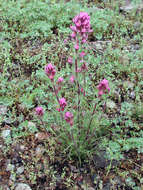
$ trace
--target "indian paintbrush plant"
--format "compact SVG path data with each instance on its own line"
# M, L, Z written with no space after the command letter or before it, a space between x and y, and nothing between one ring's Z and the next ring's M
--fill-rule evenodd
M93 95L93 99L91 103L88 100L88 82L89 78L88 71L88 65L86 57L87 53L87 42L89 33L92 32L90 22L90 16L85 12L79 12L81 13L73 18L73 26L70 26L71 32L71 39L73 46L73 54L68 57L68 64L70 65L71 73L69 77L69 83L62 76L57 79L56 78L57 71L55 66L50 63L45 66L45 73L49 79L51 84L57 105L55 109L57 112L60 116L60 121L55 125L58 125L58 130L51 126L49 130L53 132L59 138L57 138L64 151L71 157L78 158L80 162L92 153L93 145L96 139L95 135L97 126L93 123L94 117L97 117L96 110L100 106L104 104L104 108L106 109L104 100L104 94L108 94L110 90L108 80L104 79L101 81L97 87L98 93ZM43 109L40 107L36 107L36 114L41 118L43 117L44 113ZM62 94L62 90L65 91L64 85L67 85L68 89L68 93L71 92L67 98L66 96L66 92Z

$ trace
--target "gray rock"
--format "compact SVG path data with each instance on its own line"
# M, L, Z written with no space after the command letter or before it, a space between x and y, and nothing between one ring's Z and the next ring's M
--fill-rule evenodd
M7 139L5 138L10 137L11 130L7 129L5 130L3 130L1 134L2 138Z
M139 50L140 49L140 45L139 44L135 44L137 45L134 45L133 49L134 47L134 50Z
M32 190L29 185L23 183L19 183L15 186L15 190Z
M10 178L11 181L15 181L16 179L16 174L15 173L11 173Z
M124 6L120 7L120 11L127 13L132 12L130 11L136 10L138 12L142 11L143 7L143 4L142 3L138 3L134 4L136 3L129 3L131 2L128 3Z
M2 185L1 183L0 188L3 190L10 190L10 188L6 185Z
M0 106L0 115L6 115L7 111L7 106L1 105Z
M135 22L134 24L134 28L135 30L139 28L140 28L141 24L141 22Z
M6 171L13 171L15 167L15 165L9 163L6 168Z
M24 171L24 166L20 166L22 167L18 167L16 173L18 174L22 174Z
M100 151L97 156L97 154L95 155L94 156L94 164L96 169L104 168L108 166L110 162L107 158L106 160L106 151Z
M133 83L129 81L124 81L123 83L123 87L128 89L132 89L134 87L134 83Z
M111 184L110 183L106 183L103 188L102 190L110 190L111 188Z
M134 91L132 91L129 96L130 96L131 99L135 99L136 96Z
M88 9L89 13L92 13L90 14L97 12L98 11L102 12L100 11L104 11L103 10L97 7L91 7Z
M29 121L28 124L28 130L32 133L34 133L38 131L37 127L36 127L35 123Z
M125 12L129 12L133 10L134 8L135 10L135 6L134 6L131 4L121 7L120 8L121 11Z
M116 109L116 105L115 102L114 102L111 100L107 100L106 105L107 108L112 109L110 110Z
M45 153L45 149L42 145L38 145L36 148L35 152L37 156L39 156L43 155L44 151Z
M20 145L20 149L23 153L25 150L25 146L24 145Z

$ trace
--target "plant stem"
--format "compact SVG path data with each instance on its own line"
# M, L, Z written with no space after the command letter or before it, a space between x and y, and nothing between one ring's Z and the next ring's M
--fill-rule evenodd
M88 137L90 130L91 122L92 124L94 114L96 109L96 103L95 103L91 116L90 121L88 126L88 130L86 135L86 139L87 141Z
M77 62L77 58L76 56L75 62L75 73L76 79L77 89L78 103L78 128L80 125L79 126L80 117L80 86L78 80L78 74L77 70L78 70ZM77 55L77 49L76 51L76 55Z
M39 118L41 122L41 123L44 127L44 128L46 131L47 132L45 125L41 117Z
M59 98L56 91L55 85L53 83L53 87L56 98L58 102L59 105ZM60 111L60 114L63 122L63 115Z

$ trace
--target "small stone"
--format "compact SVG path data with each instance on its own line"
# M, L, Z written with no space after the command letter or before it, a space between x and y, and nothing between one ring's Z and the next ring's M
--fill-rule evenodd
M101 11L103 10L97 7L91 7L90 6L89 11L92 15L93 12L93 14L98 11L102 12Z
M10 136L11 131L8 129L7 130L3 130L1 136L5 139Z
M24 145L20 145L20 150L23 151L25 150L25 146Z
M7 171L13 171L15 167L16 166L12 164L8 164L6 170Z
M135 7L131 4L130 4L126 6L120 7L120 10L124 12L128 12L132 11Z
M50 134L48 133L40 132L35 134L36 139L40 140L38 141L44 140L50 137Z
M129 81L124 81L123 84L124 88L130 89L134 87L134 83L133 83Z
M2 185L1 183L0 188L0 189L5 190L10 190L8 186L6 185Z
M15 190L32 190L29 185L23 183L19 183L15 186Z
M135 99L135 92L133 90L130 94L130 98Z
M28 122L28 130L32 133L34 133L38 131L37 127L36 127L35 123L31 122Z
M97 42L95 48L99 50L102 50L103 48L101 44L101 43L98 42L98 44Z
M140 28L141 24L141 22L135 22L134 25L134 29L136 29Z
M115 102L114 102L111 100L107 100L106 104L107 108L112 109L110 110L116 109L116 105Z
M12 119L8 118L4 119L4 122L7 124L11 124L13 122Z
M17 176L13 173L12 172L9 179L12 181L15 181L16 177Z
M109 165L109 161L110 160L106 159L106 153L103 149L103 151L99 151L98 155L96 155L98 154L94 155L94 163L95 169L98 169L107 167Z
M22 167L18 167L16 173L18 174L22 174L24 171L24 166L20 166Z
M111 184L110 183L106 183L103 188L102 190L110 190L111 188Z
M1 105L0 106L0 115L6 115L7 111L7 106Z
M36 148L35 152L37 156L39 156L43 155L44 151L45 153L45 149L42 145L38 145Z
M140 45L139 44L135 44L133 48L135 50L139 50L140 49Z
M96 189L92 187L88 187L88 190L94 190Z

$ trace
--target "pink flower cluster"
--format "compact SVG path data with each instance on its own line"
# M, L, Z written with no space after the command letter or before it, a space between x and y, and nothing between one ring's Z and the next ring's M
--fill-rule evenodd
M44 114L44 111L42 107L38 106L40 107L38 107L35 109L36 113L36 115L41 116L45 115Z
M73 63L73 61L72 57L68 57L68 63L71 64Z
M50 81L53 81L56 71L55 67L50 63L50 65L49 63L46 67L45 65L45 72L47 76L52 80Z
M64 110L67 105L66 99L64 98L60 98L59 101L60 108L56 109L60 112L61 111L65 111Z
M59 84L63 82L64 81L63 77L59 77L57 81L57 84Z
M73 114L70 112L66 112L64 116L64 118L66 121L66 122L70 124L71 127L73 124Z
M91 32L92 32L90 24L90 15L89 17L88 13L84 12L79 12L81 13L73 18L73 22L75 25L76 26L72 26L70 27L73 32L71 35L72 38L75 39L76 39L77 33L79 33L81 37L81 41L82 43L86 43L86 41L88 37L88 33ZM78 49L78 44L76 44L75 49Z
M98 95L100 98L103 94L107 93L107 90L109 93L110 90L108 82L108 80L104 79L99 83L99 86L98 84L97 88L99 91L98 90Z

